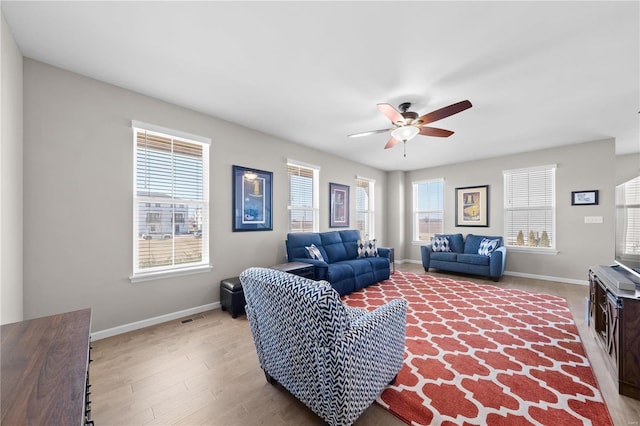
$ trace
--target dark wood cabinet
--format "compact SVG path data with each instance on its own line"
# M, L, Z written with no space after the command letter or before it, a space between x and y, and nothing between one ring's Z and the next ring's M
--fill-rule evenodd
M1 425L92 425L89 392L90 331L91 308L77 311L9 324L1 326Z
M590 295L589 302L589 325L601 347L608 356L612 373L618 381L619 393L640 400L640 293L638 280L625 271L616 267L600 266L590 269L589 274ZM614 284L621 273L625 278L636 282L636 291L621 290Z

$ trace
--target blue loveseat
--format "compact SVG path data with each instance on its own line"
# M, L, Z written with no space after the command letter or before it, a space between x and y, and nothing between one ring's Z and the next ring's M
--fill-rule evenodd
M315 280L327 280L340 295L344 295L389 278L390 274L390 248L377 247L377 256L358 258L358 243L361 233L357 230L345 230L319 233L288 233L286 243L288 262L304 262L313 264L315 268ZM311 259L307 248L313 244L319 251L323 260Z
M421 247L422 263L426 272L431 268L439 270L485 276L497 281L501 278L504 273L506 262L506 249L503 244L503 239L499 236L487 236L468 234L465 239L459 234L435 234L433 242ZM496 248L488 254L478 254L483 239L492 240L498 240ZM449 251L437 251L444 249L436 243L434 248L434 241L440 237L446 237Z

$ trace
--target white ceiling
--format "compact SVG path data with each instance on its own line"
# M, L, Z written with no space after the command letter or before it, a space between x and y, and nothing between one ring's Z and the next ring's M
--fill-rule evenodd
M384 170L409 170L614 137L617 155L640 151L640 5L639 1L501 2L106 2L24 2L2 1L2 11L24 56L91 77ZM378 111L376 104L410 102L420 115L467 98L474 107L432 125L457 132L447 139L419 136L407 143L407 158L402 157L402 143L390 150L383 149L390 135L381 134L351 139L348 134L389 127L389 121Z

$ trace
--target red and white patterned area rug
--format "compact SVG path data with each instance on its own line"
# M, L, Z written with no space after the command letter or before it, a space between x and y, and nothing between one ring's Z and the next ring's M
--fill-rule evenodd
M377 402L410 425L612 425L611 420L566 301L560 297L412 273L394 273L391 279L343 297L347 305L372 310L392 299L402 298L408 301L405 360L395 384L383 391Z

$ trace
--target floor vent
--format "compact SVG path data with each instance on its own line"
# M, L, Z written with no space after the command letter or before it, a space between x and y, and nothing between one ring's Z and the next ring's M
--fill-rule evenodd
M184 324L189 323L196 320L203 319L204 317L204 315L200 315L193 317L182 320L181 323Z

